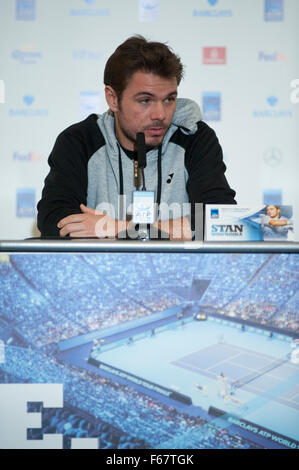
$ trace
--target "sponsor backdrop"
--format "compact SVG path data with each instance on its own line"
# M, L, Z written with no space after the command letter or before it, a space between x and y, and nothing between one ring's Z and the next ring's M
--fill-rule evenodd
M0 186L0 208L2 216L0 239L18 239L39 235L36 225L36 205L40 197L44 179L48 171L47 159L57 136L64 128L94 112L100 113L106 110L103 82L103 71L107 59L119 44L131 35L138 33L152 40L167 42L181 57L186 67L185 79L180 86L179 96L195 99L201 107L204 120L215 129L222 146L230 184L237 192L237 203L244 205L257 205L268 203L295 205L295 217L298 210L298 152L299 96L298 31L296 20L299 13L299 2L294 0L126 0L7 0L0 3L0 109L1 129L0 152L1 163Z

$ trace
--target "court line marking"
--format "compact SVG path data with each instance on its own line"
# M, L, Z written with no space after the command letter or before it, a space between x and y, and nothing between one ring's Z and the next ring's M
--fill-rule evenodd
M299 393L297 393L292 397L292 401L296 402L294 403L298 405L299 405ZM293 400L297 400L297 396L298 398L298 403L295 401Z
M215 363L214 364L214 365L207 368L208 369L205 369L209 371L213 366L213 368L218 366L218 365L223 363L224 362L228 363L229 364L230 359L233 359L239 356L240 355L239 351L238 353L234 355L224 359Z
M259 369L251 369L243 367L238 364L231 363L226 359L221 361L206 369L199 368L189 362L184 361L180 360L172 364L176 365L180 365L188 370L193 370L199 373L199 374L206 375L213 380L217 380L218 374L212 371L211 368L224 362L225 362L229 365L238 365L242 369L246 370L250 370L254 372L259 372ZM245 385L244 387L240 387L245 391L251 393L258 396L262 393L267 393L268 388L261 388L254 383L257 380L262 377L268 377L274 379L275 383L270 385L270 391L272 387L278 385L281 381L285 380L285 377L283 378L271 375L266 373L261 376L254 379L251 385ZM297 403L292 400L294 399L289 399L281 397L276 398L269 396L270 401L275 401L284 405L288 407L297 409L298 407ZM241 378L247 375L246 374L235 380L243 380ZM238 357L241 353L227 359ZM265 356L262 354L254 353L257 356ZM270 362L270 356L266 356L269 360L268 364L272 363ZM230 381L235 381L230 376L229 378Z

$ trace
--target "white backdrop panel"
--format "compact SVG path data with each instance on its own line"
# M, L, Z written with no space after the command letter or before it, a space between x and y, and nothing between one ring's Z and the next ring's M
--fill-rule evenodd
M48 170L47 159L57 136L65 127L82 119L92 112L100 113L106 110L103 88L103 71L107 59L119 44L132 34L141 34L149 39L166 42L180 55L186 68L185 78L180 87L178 95L195 99L201 106L206 122L215 129L223 149L229 182L237 192L237 200L239 204L254 205L270 202L295 205L297 214L299 205L298 178L298 153L299 103L291 103L291 80L299 78L298 35L299 0L22 0L0 0L0 109L1 129L0 152L1 164L0 185L0 209L2 214L0 232L0 239L16 239L39 235L36 226L36 204L40 198L43 182ZM219 96L215 109L207 113L206 104L211 93ZM208 47L213 50L205 52Z

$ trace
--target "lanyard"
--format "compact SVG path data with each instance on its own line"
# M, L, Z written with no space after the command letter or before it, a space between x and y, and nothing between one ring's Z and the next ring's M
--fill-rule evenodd
M159 207L161 200L162 175L162 145L160 145L158 149L157 172L157 195L156 200L157 208ZM124 194L123 173L121 151L119 144L118 145L118 149L119 171L119 182L120 188L119 195L121 196L125 195ZM120 207L120 212L119 216L120 220L123 220L123 204L121 204Z

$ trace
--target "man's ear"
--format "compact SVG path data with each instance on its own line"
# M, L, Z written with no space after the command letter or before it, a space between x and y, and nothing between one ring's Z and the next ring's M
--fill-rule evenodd
M105 94L107 103L112 112L115 112L119 110L118 103L118 98L116 93L112 87L110 86L105 86Z

